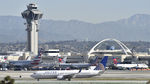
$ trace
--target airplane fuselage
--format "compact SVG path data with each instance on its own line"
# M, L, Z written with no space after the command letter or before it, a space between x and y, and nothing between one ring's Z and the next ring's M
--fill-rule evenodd
M119 69L119 67L122 68L147 68L149 67L145 64L118 64L116 65Z
M78 78L87 78L99 75L101 71L99 70L82 70L79 74L78 71L79 73L79 70L53 70L49 71L38 71L32 74L31 77L35 78L36 79L49 79L58 78L58 76L63 76L69 74L76 74L76 75L73 77ZM78 73L78 74L77 75L76 73Z

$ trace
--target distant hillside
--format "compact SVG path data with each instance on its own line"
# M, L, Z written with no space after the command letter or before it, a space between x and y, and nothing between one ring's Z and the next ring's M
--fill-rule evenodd
M90 41L94 40L99 41L106 38L115 38L119 40L128 41L140 41L138 40L145 41L150 41L150 37L149 39L150 33L150 15L142 14L136 14L126 19L122 19L117 21L113 21L96 24L88 23L81 21L74 20L66 21L45 20L40 20L40 24L39 39L41 42L54 41L73 40L90 40ZM25 22L25 20L20 17L12 16L0 16L0 42L5 42L22 41L26 41L26 32L25 30L26 28L24 24Z

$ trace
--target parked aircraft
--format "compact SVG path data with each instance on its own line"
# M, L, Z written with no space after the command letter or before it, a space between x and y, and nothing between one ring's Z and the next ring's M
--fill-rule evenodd
M60 61L59 66L59 67L64 68L77 69L84 68L88 68L90 66L95 65L98 61L98 56L96 56L94 60L90 63L66 63L64 60L62 64ZM67 59L67 58L66 57L66 59Z
M14 67L17 68L21 69L22 68L27 68L33 66L35 66L41 63L41 55L38 55L34 57L33 60L23 60L13 61L9 61L9 64Z
M115 67L118 69L134 69L132 68L141 69L145 69L149 67L147 66L149 65L136 63L132 64L126 64L122 63L124 64L120 63L117 63L117 61L114 57L113 59L113 62Z
M89 66L95 65L98 61L98 56L96 57L95 58L91 63L66 63L67 59L67 57L62 58L64 59L58 58L58 62L54 63L42 63L36 66L37 67L43 67L44 68L45 66L45 69L55 69L59 70L62 69L60 70L69 69L74 69L87 68L85 69L89 68Z
M44 71L39 71L35 72L30 76L38 80L41 79L51 79L55 78L54 79L56 78L58 80L64 80L68 79L69 82L71 79L72 78L87 78L95 76L102 74L105 70L106 65L108 57L109 56L105 56L101 61L101 62L97 64L98 65L94 67L96 68L92 68L87 70L80 70L82 69L78 70L58 70Z
M119 69L134 69L132 68L141 69L145 69L149 67L145 64L116 64L116 67Z
M32 69L38 70L42 70L40 69L45 70L49 69L47 70L52 69L57 69L55 68L60 69L59 65L60 60L58 60L59 62L55 62L47 63L43 62L39 64L36 66L32 67ZM63 57L65 58L61 59L61 63L66 63L66 61L67 57Z

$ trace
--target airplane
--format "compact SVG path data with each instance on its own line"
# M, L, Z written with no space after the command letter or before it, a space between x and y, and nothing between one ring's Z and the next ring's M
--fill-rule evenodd
M144 64L135 63L131 64L119 64L116 59L117 58L113 58L114 67L118 69L135 69L133 68L138 69L147 69L148 67L148 65Z
M135 69L133 68L138 69L147 69L148 67L148 65L144 64L118 64L115 66L119 69Z
M90 66L95 65L98 61L98 56L96 57L95 58L91 63L66 63L67 59L67 57L64 57L63 59L59 57L58 60L58 62L54 63L42 63L34 67L45 67L45 69L55 69L59 70L62 69L60 70L69 69L77 69L84 68L88 69L89 67Z
M98 66L91 66L91 68L87 70L81 70L83 69L77 70L57 70L43 71L39 71L35 72L30 76L33 78L37 79L39 82L39 79L54 79L56 78L58 80L64 80L68 79L68 81L71 81L72 78L87 78L96 76L101 74L104 73L105 70L108 57L109 56L105 56L101 61L101 62L96 65Z
M64 61L59 63L59 67L64 68L68 68L69 66L70 69L74 69L87 68L90 66L95 65L98 61L98 56L96 56L94 60L90 63L66 63L66 59L65 61L63 60ZM68 57L64 58L67 59L67 58Z
M27 68L38 65L39 64L42 62L41 59L41 54L38 55L33 58L33 60L23 60L13 61L9 61L9 65L15 67L17 69L18 68L19 69L23 68L21 69L26 68Z
M32 69L39 70L40 69L40 70L43 69L44 70L46 69L47 70L47 69L54 69L59 67L60 68L59 63L58 62L47 63L43 62L33 67L32 67ZM67 59L67 57L64 57L63 59L61 59L61 61L59 60L58 61L62 63L66 63L66 59ZM60 59L60 58L59 58ZM63 68L64 68L64 67Z

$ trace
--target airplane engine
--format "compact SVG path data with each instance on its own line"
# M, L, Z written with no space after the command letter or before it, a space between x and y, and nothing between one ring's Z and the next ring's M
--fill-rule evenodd
M64 80L64 78L61 74L60 76L57 76L57 80Z

